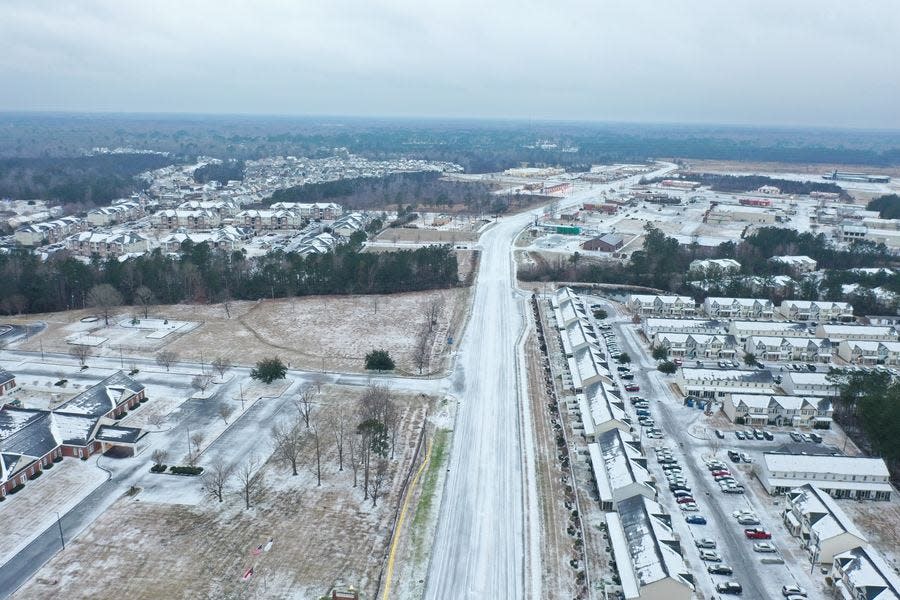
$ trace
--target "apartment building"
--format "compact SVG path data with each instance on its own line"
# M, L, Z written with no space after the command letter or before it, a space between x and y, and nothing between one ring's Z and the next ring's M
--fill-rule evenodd
M732 394L723 401L723 412L734 423L741 423L753 426L763 426L768 425L802 427L829 428L832 421L833 410L831 401L820 397L805 397L778 395L746 394Z
M672 316L676 317L693 316L696 312L696 306L693 299L689 296L665 295L628 295L626 305L634 314L642 316Z
M702 308L704 314L710 318L723 319L758 319L767 320L771 319L774 313L773 303L767 299L716 297L709 297L704 300Z
M801 540L803 547L818 564L832 564L835 556L856 548L869 545L867 539L855 524L829 495L813 484L806 484L787 493L787 507L783 513L783 522L790 533Z
M834 321L854 321L853 306L846 302L815 301L797 300L784 300L778 308L778 313L784 318L791 321L811 321L815 322Z
M853 364L870 366L875 365L900 366L900 342L894 341L848 340L840 340L837 353L840 358L849 363Z
M831 342L825 339L802 337L756 336L750 336L745 343L743 351L754 355L758 360L775 361L799 361L807 363L830 363L832 359L833 349Z
M816 485L820 489L834 498L889 500L892 492L887 466L883 459L857 456L794 454L787 453L765 452L759 466L757 477L770 495L780 495L808 483Z

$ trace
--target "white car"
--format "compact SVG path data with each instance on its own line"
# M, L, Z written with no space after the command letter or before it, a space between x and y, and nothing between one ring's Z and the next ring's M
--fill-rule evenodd
M771 543L765 542L758 542L753 544L753 551L761 553L773 553L777 551L775 547Z
M692 503L688 503L680 504L679 506L682 512L695 512L699 511L699 507L696 503Z

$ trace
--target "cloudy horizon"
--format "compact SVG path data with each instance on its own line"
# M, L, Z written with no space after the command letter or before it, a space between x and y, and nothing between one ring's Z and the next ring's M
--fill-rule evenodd
M0 80L5 81L0 111L36 111L490 119L753 125L759 126L900 129L896 99L900 94L900 11L888 0L867 3L865 12L847 3L802 1L785 4L771 0L714 6L698 0L684 0L659 6L620 2L517 3L506 0L485 5L468 0L434 7L408 0L367 2L251 3L202 1L193 2L111 3L106 2L6 4L0 6L0 34L7 44L0 60Z

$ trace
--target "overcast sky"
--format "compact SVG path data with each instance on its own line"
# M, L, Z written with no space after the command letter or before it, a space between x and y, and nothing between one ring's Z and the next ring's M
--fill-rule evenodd
M239 2L224 0L0 1L0 110L34 110L536 118L624 121L732 123L900 128L900 3L896 0L869 0L863 3L823 0L634 0L610 1L442 0L311 0Z

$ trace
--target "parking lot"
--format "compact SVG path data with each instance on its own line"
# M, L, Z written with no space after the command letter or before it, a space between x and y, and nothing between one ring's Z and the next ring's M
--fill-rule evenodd
M699 597L714 598L729 591L715 586L731 581L739 583L745 598L781 598L783 586L800 585L814 598L826 594L821 574L812 577L809 557L781 523L782 499L769 497L754 475L754 466L763 452L779 449L786 445L822 446L811 440L793 441L787 429L767 431L760 441L752 430L750 439L739 440L722 416L706 416L704 411L686 405L669 378L656 370L657 362L651 358L629 318L614 305L597 300L599 307L607 311L609 318L598 323L619 386L624 392L625 404L648 459L648 468L656 479L660 502L669 511L675 531L681 536L683 554L694 575ZM613 357L622 352L629 354L630 363L617 363ZM751 534L752 540L744 530L756 528L765 533ZM733 450L734 461L729 458L728 450ZM645 400L631 401L636 396Z

